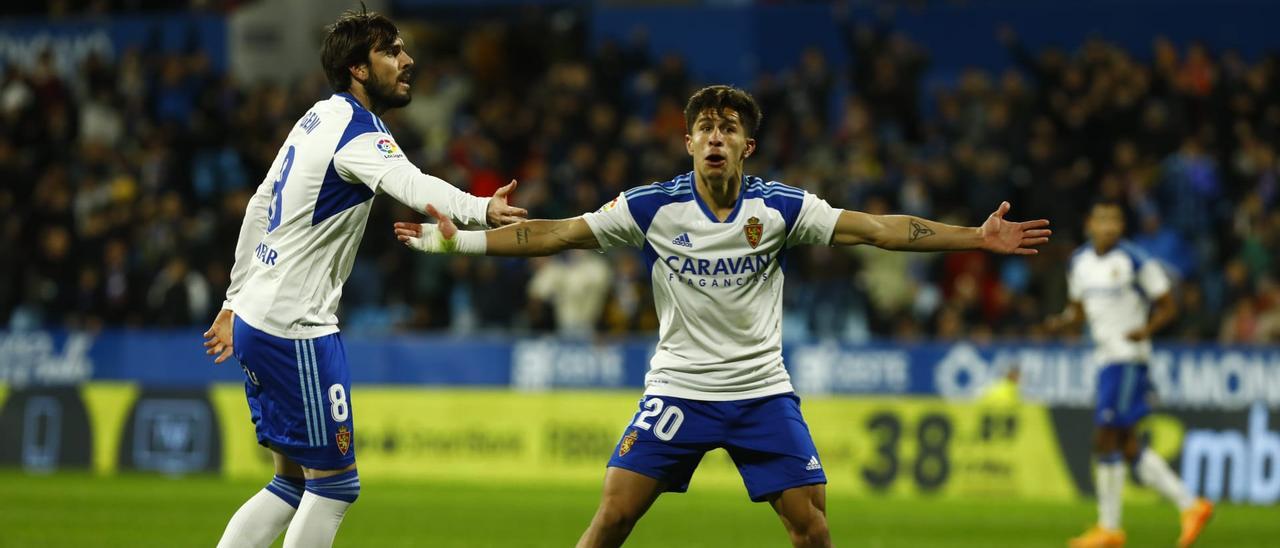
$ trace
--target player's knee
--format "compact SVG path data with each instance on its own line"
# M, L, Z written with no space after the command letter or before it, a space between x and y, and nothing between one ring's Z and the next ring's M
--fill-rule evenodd
M827 522L824 514L814 511L806 519L788 522L788 529L793 545L799 547L821 547L830 545L830 536Z
M621 531L630 530L638 520L638 517L632 513L613 508L601 508L598 513L597 520L602 527L611 530L616 530Z
M352 503L358 498L360 491L360 483L357 470L353 469L336 475L320 478L306 479L306 491L322 497Z
M1094 439L1094 450L1097 455L1107 455L1118 452L1119 445L1115 436L1108 432L1099 432Z
M277 496L295 509L299 508L299 504L305 488L305 481L300 477L293 477L277 474L267 486L265 489Z
M624 504L620 504L615 501L606 500L601 505L597 513L596 520L599 526L605 529L613 531L628 531L633 528L640 518L640 513Z

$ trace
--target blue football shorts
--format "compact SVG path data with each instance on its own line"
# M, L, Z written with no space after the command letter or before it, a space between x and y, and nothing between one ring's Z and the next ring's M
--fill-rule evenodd
M259 443L285 455L304 467L322 470L343 469L355 461L352 404L350 394L350 376L340 335L336 333L312 339L285 339L265 333L247 324L236 316L233 329L234 353L245 374L245 393Z
M815 445L800 411L800 399L791 393L737 401L703 401L664 396L647 396L641 399L638 410L625 430L607 466L626 469L665 482L667 491L685 492L704 453L717 448L725 448L738 469L752 501L761 502L771 495L791 488L827 482Z
M1154 395L1154 386L1149 379L1148 366L1142 363L1116 363L1107 365L1099 372L1097 380L1097 399L1094 419L1097 426L1130 428L1151 412L1151 400Z

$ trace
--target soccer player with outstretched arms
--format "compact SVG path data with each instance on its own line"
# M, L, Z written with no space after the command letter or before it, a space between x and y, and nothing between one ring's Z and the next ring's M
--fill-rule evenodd
M267 175L247 205L225 303L206 334L205 351L219 363L234 355L244 370L246 395L259 442L274 452L275 478L234 513L219 543L220 547L267 547L286 529L284 547L329 547L347 509L360 492L355 461L354 410L347 363L335 314L376 194L384 193L415 209L434 204L457 223L472 226L499 225L523 218L525 211L507 205L506 198L515 182L488 198L475 197L421 171L408 161L379 117L386 110L408 105L412 62L394 23L380 14L346 12L327 31L321 60L334 95L317 103L294 124Z
M658 345L647 376L644 395L608 463L600 506L578 546L619 546L662 491L684 492L704 452L724 447L737 465L752 501L767 501L779 515L794 546L826 546L831 542L825 517L825 474L781 357L782 293L788 249L800 245L871 245L894 250L927 251L984 249L999 253L1030 254L1049 237L1048 221L1012 222L1003 219L1010 206L1003 202L981 227L957 227L909 216L879 216L833 208L820 198L801 189L743 174L743 161L754 152L761 112L749 93L727 86L711 86L694 93L686 108L686 148L693 161L693 170L668 181L627 190L596 212L565 220L530 220L490 231L460 231L434 206L427 210L438 224L396 223L395 232L402 241L419 251L538 257L569 249L641 247L650 272L660 324Z

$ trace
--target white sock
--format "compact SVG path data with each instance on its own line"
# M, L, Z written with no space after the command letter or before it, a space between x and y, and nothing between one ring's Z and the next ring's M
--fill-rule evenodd
M1124 474L1124 466L1122 462L1104 462L1100 461L1095 465L1099 520L1099 525L1105 529L1114 530L1120 529L1122 503L1121 499L1125 479Z
M330 547L346 512L351 503L318 495L311 491L306 491L294 518L290 523L284 539L284 548L305 548Z
M1137 470L1139 478L1145 484L1150 486L1166 498L1177 505L1180 511L1184 511L1190 508L1194 503L1194 498L1162 458L1149 449L1143 449L1137 460Z
M262 489L241 506L228 523L217 548L247 548L268 547L289 524L295 513L295 508L267 489Z

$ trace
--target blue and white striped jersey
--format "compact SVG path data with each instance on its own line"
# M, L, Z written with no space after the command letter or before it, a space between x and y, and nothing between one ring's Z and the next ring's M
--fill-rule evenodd
M641 247L649 268L659 320L659 342L646 379L646 394L718 401L752 398L793 391L781 355L782 298L787 249L800 244L830 244L839 211L807 191L754 177L744 177L737 206L724 222L719 222L697 194L692 171L670 181L630 189L596 212L583 215L603 249L620 246Z

